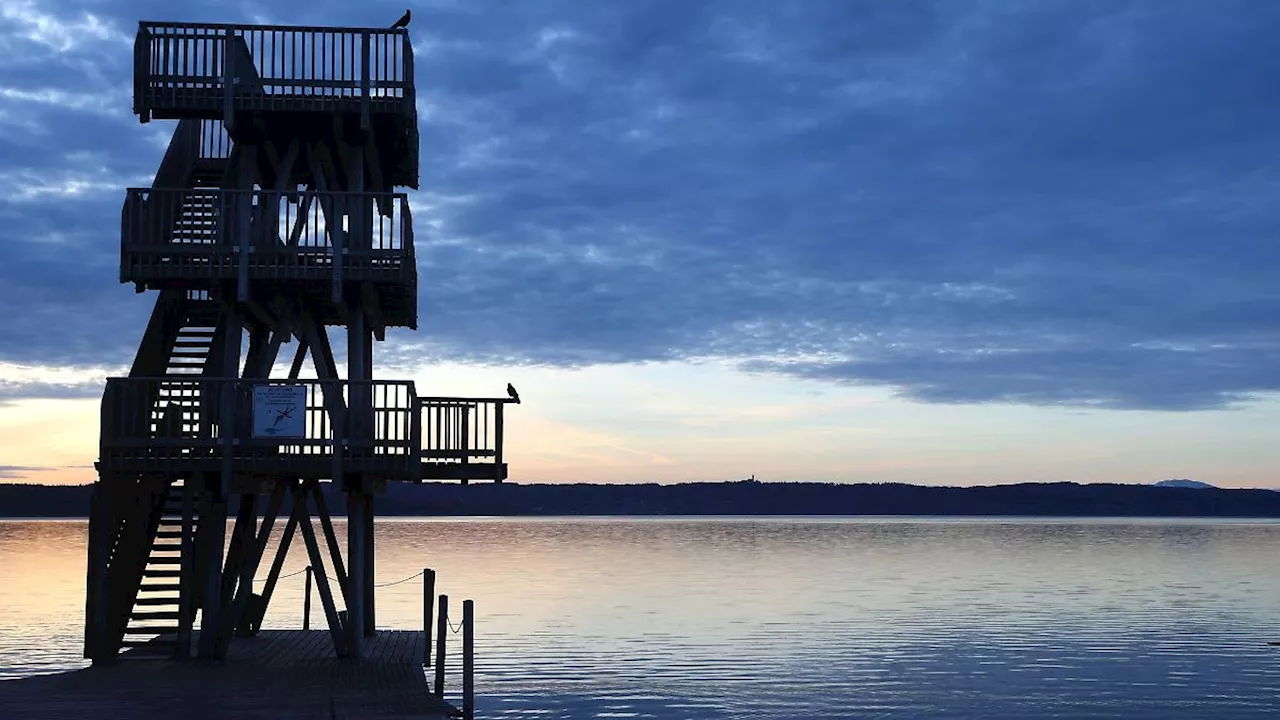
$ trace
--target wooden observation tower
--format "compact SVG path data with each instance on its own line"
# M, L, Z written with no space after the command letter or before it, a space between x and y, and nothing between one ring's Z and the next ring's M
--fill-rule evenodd
M126 646L166 647L176 657L223 657L234 637L257 634L294 534L301 534L316 580L336 654L360 657L362 640L374 632L374 498L391 482L504 480L503 408L517 397L487 398L421 397L410 381L373 379L373 347L389 327L417 328L417 280L413 221L406 195L394 189L418 184L418 137L412 44L406 30L142 22L134 47L134 110L145 124L154 118L179 121L151 188L129 188L122 212L120 281L157 298L128 376L108 379L101 408L100 454L89 528L85 656L96 661L114 657ZM320 480L329 479L346 494L347 528L345 557L330 519ZM269 557L266 543L277 521L284 522L278 552ZM332 340L338 330L345 336L345 379ZM287 376L282 349L296 342ZM229 501L235 501L235 523L227 538ZM309 356L315 374L302 372Z

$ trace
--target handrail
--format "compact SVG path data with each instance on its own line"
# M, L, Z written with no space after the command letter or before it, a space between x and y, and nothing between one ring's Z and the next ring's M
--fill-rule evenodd
M497 397L493 398L483 397L457 397L435 396L418 396L419 403L438 402L477 403L488 403L519 404L519 401L508 397Z
M404 29L201 23L141 22L135 43L134 108L147 121L152 110L167 112L179 111L218 112L226 119L241 97L252 105L267 96L298 97L307 100L360 100L364 125L372 108L371 102L394 102L395 112L414 112L412 43Z
M345 219L351 239L360 239L360 245L340 247L345 255L358 256L372 252L393 252L413 258L413 237L407 194L399 192L309 190L292 192L212 188L157 187L128 189L122 231L122 251L179 251L183 248L218 248L225 253L246 241L254 249L302 252L318 250L335 251L334 230L343 226L339 219ZM390 216L354 211L384 198ZM361 230L354 224L362 215L366 224ZM275 212L253 211L274 204ZM251 238L237 233L236 228L247 229ZM251 211L248 218L243 217L246 207Z
M203 22L196 23L173 21L139 21L140 29L205 29L238 30L290 31L313 32L367 33L381 35L407 35L407 29L400 28L343 26L313 26Z

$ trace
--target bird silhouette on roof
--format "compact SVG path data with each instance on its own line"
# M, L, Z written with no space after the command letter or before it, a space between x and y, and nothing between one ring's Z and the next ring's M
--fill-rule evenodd
M518 393L512 384L508 382L507 389L507 393L517 404L520 403L520 398Z
M404 15L391 26L391 29L407 28L411 20L411 11L407 8Z

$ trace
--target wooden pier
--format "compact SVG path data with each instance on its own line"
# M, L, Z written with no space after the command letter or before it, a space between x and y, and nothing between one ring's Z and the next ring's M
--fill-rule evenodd
M461 713L429 690L423 664L426 634L420 631L381 631L365 640L364 655L359 661L337 659L326 630L266 630L232 644L225 660L188 662L157 658L141 647L125 652L115 660L75 672L0 682L0 705L6 717L42 720L65 717L78 720L135 718L197 720L217 718L322 718L371 719L414 718L428 720L458 717Z

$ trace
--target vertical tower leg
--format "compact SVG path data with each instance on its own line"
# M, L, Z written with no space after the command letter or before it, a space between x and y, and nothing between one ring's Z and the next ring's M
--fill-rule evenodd
M109 610L109 595L107 577L108 563L113 531L112 514L107 490L101 478L91 490L88 538L88 563L86 581L85 637L84 658L97 660L101 657L100 649L104 644L105 632Z
M364 546L367 533L366 518L363 508L365 492L358 484L348 490L348 530L347 534L348 546L348 616L349 648L353 657L360 657L365 630L364 599L369 590L365 565L365 551Z
M236 434L236 388L240 367L243 326L239 312L235 305L225 303L222 315L221 328L222 347L215 350L220 351L219 436L222 454L221 473L206 475L207 511L201 519L201 534L207 536L205 566L201 568L203 596L199 643L199 656L203 658L215 658L218 652L221 617L222 579L227 514L226 499L230 491L233 469L232 456Z
M204 547L202 567L198 568L197 576L201 585L201 616L198 653L200 658L212 658L216 655L220 616L219 611L226 529L227 512L225 495L222 491L222 479L218 473L204 474L204 488L205 498L201 505L200 529Z
M373 637L376 633L375 596L376 592L374 585L375 530L374 515L374 494L365 492L364 497L365 524L366 532L364 547L365 551L365 585L368 593L363 597L365 611L364 630L366 637Z

